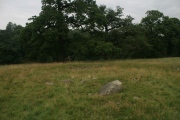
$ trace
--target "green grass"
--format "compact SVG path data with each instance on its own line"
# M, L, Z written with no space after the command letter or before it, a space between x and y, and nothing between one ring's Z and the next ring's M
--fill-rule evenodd
M0 66L0 120L180 120L180 58L166 58L162 59L127 60L94 62L83 62L61 63L39 64L33 64L11 65ZM107 96L99 96L98 91L101 86L114 80L120 80L123 84L123 91L120 93ZM74 84L67 84L61 81L69 79L72 80ZM52 85L45 84L48 82L54 84Z

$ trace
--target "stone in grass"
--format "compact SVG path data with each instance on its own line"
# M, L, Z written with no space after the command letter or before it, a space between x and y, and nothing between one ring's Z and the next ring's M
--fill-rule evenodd
M87 81L89 80L83 80L78 83L81 84L88 82Z
M53 85L53 82L46 82L45 84L49 85Z
M115 81L105 84L107 85L102 86L100 90L99 91L99 95L103 95L101 96L106 95L107 95L115 93L117 93L121 92L122 88L122 82L118 81L120 80L115 80Z
M61 81L65 84L73 84L74 82L72 80L69 79Z

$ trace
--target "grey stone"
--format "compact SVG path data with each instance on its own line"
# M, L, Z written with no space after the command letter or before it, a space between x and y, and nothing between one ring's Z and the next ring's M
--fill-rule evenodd
M122 88L122 82L118 81L120 80L115 80L115 81L108 83L100 88L99 93L99 95L107 95L115 93L117 93L121 92Z
M53 82L46 82L45 84L49 85L53 85Z
M136 96L132 98L135 100L139 100L140 98Z
M78 83L81 84L88 82L88 80L83 80Z
M67 84L71 84L75 83L71 80L69 79L67 80L63 80L62 83Z
M177 67L177 71L180 71L180 68Z

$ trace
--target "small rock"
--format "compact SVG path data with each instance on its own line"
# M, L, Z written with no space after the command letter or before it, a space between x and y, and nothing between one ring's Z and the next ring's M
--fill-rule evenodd
M88 81L89 80L83 80L78 83L81 84L82 84Z
M68 79L69 80L63 80L62 82L65 84L73 84L74 82L73 81Z
M122 84L119 80L115 80L115 81L105 84L107 85L102 86L99 92L99 95L109 95L109 94L121 92L122 88Z
M180 68L177 67L177 71L180 71Z
M135 100L139 100L140 98L136 96L132 98Z
M49 85L53 85L53 82L46 82L45 84Z

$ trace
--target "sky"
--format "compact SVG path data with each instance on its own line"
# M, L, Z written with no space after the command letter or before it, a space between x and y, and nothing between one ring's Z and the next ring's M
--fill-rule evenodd
M96 3L99 5L105 5L109 8L111 8L115 9L117 5L125 9L123 11L124 16L129 15L130 15L136 20L132 21L135 23L139 23L144 16L145 18L146 14L145 13L149 10L158 10L164 14L165 16L174 17L180 19L180 0L96 0ZM28 18L29 18L35 15L39 15L39 14L41 10L41 0L0 0L0 29L5 29L8 22L12 22L23 26L28 22Z

